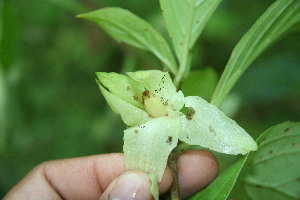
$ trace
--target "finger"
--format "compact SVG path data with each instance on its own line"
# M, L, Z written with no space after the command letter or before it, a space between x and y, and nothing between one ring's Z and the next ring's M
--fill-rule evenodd
M181 193L183 198L190 196L201 189L205 187L214 180L218 173L218 164L216 159L213 154L208 151L204 150L192 150L184 152L179 158L178 162L179 186L180 184Z
M124 163L123 154L105 154L103 155L99 155L86 157L45 162L34 169L18 184L6 195L5 199L74 199L98 199L107 188L110 183L124 172ZM170 186L172 181L172 176L170 170L167 168L163 180L160 184L160 192L166 192Z
M107 188L110 183L124 172L123 154L107 154L80 158L53 161L44 163L37 167L30 173L6 195L7 199L17 199L22 197L22 199L39 199L47 197L49 199L57 199L61 198L66 199L98 199ZM209 183L209 182L216 173L213 169L210 172L208 169L206 176L199 176L199 169L201 171L206 170L210 163L215 161L209 152L201 150L195 150L184 153L179 159L179 178L183 196L187 196ZM172 180L170 169L167 167L162 181L160 184L160 193L167 191L171 184ZM207 166L203 169L198 167L202 165ZM200 180L195 180L197 176ZM193 176L192 179L188 177Z

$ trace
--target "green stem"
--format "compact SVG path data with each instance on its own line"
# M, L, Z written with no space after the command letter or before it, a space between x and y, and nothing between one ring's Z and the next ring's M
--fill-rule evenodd
M7 137L6 139L7 129L7 123L6 119L7 109L7 91L5 78L1 68L0 69L0 154L4 153L6 149L7 144L6 143Z
M184 77L188 74L187 72L190 68L190 63L189 61L191 49L190 47L190 43L192 27L194 11L194 7L192 6L190 6L189 16L188 19L189 19L188 24L185 35L183 45L183 55L182 55L180 60L179 61L180 63L179 70L174 79L174 83L177 88L179 88L181 82ZM190 3L193 4L194 4L194 2Z

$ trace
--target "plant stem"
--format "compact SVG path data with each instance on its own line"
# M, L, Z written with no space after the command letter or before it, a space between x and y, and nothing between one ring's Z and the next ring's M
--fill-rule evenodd
M168 159L168 165L170 168L172 173L173 179L173 181L170 190L170 199L173 200L180 200L181 198L179 183L178 176L178 159L179 155L173 150L170 155Z
M170 199L173 200L179 200L181 199L181 195L180 191L178 175L178 157L186 150L190 148L190 145L186 144L187 143L180 142L177 146L170 154L168 160L168 166L170 167L172 174L173 178L173 182L170 189Z
M1 68L0 69L0 155L5 152L7 144L7 140L6 136L7 132L7 122L6 118L7 110L7 102L8 102L6 98L7 98L7 87L4 75Z
M179 70L175 77L174 82L175 86L178 88L183 78L188 74L187 72L190 68L190 49L191 51L190 43L192 27L193 23L194 8L191 4L190 6L189 15L188 19L189 19L187 28L184 36L183 49L182 53L183 53L179 60L180 63ZM194 1L190 3L194 5L195 2Z

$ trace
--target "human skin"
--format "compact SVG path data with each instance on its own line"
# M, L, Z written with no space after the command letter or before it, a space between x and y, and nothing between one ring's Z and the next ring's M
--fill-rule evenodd
M148 176L142 172L125 172L124 165L124 156L120 153L114 153L112 154L107 154L84 157L44 162L36 167L15 186L12 188L4 198L4 200L13 199L75 199L110 199L113 192L119 195L127 192L127 188L131 187L130 183L122 183L121 178L130 174L132 178L136 177L140 180L143 187L143 191L140 197L134 199L152 199L150 192L151 182ZM182 196L184 198L189 196L208 185L217 176L218 170L218 166L215 157L209 152L205 150L192 150L184 152L179 158L178 165L179 182ZM167 166L162 181L159 185L160 194L166 193L170 187L172 182L172 175L170 170Z

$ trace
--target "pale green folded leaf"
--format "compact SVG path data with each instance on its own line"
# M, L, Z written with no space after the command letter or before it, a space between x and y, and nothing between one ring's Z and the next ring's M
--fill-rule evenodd
M151 93L156 95L157 97L162 98L165 100L167 100L176 93L176 88L172 81L172 80L168 72L164 72L157 70L149 70L145 71L141 71L133 72L128 73L129 76L135 80L139 82Z
M179 139L191 145L199 145L210 149L219 152L229 154L246 154L250 151L254 151L257 150L257 145L250 135L234 121L226 116L226 115L214 106L210 104L200 97L195 97L191 96L185 98L185 107L187 107L191 110L186 114L181 116L181 131Z
M180 121L179 117L175 118L163 117L158 117L160 118L155 118L145 123L138 126L129 128L124 131L124 144L123 149L124 153L125 163L126 170L140 170L145 172L149 174L155 174L158 182L161 181L167 164L167 160L169 155L173 148L175 148L177 144L180 130Z
M110 92L115 95L127 102L139 108L143 109L143 103L142 94L145 90L145 88L140 84L136 81L131 78L128 77L114 72L110 73L100 72L96 72L96 74L98 78L102 85L106 87L109 91Z
M168 103L167 108L166 106L167 112L169 117L178 116L181 114L180 110L184 105L185 101L184 94L180 90L174 94L168 101Z
M129 126L134 126L139 125L148 121L151 119L147 113L143 110L136 107L123 100L115 95L109 92L103 87L101 85L97 79L97 81L98 85L101 91L107 102L114 112L121 115L121 117L125 124Z
M141 83L150 93L158 102L157 104L161 103L162 108L158 108L158 105L156 110L165 110L165 114L171 117L175 116L179 116L180 112L178 111L183 107L184 103L184 94L180 91L176 92L176 88L172 81L172 80L168 72L164 72L157 70L149 70L147 71L128 72L128 75L135 80ZM145 104L146 111L150 111L149 110ZM160 116L162 115L157 115Z

